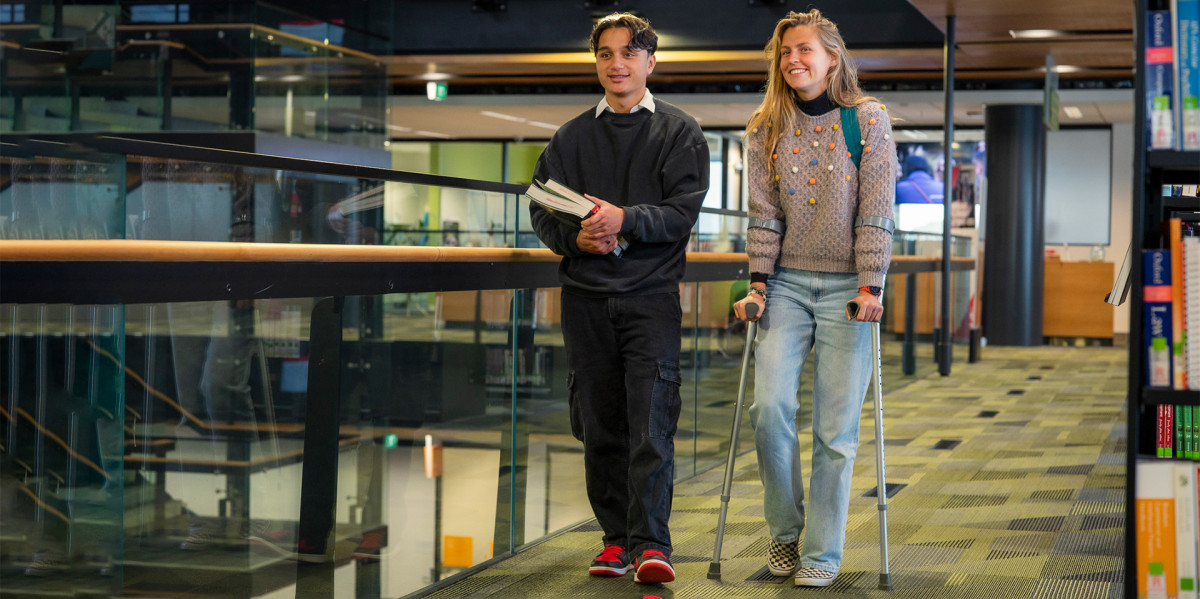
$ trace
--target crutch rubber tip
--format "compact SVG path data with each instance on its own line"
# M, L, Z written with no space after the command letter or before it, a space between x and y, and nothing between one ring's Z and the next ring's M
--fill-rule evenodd
M879 581L879 589L888 591L892 590L892 585L891 583L890 574L880 574Z
M707 574L707 578L711 580L721 580L721 568L719 563L710 563L709 569Z

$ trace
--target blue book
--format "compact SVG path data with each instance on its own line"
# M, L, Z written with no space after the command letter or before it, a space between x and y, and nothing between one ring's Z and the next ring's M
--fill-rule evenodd
M1171 258L1169 250L1143 250L1143 277L1144 341L1147 353L1146 386L1172 388L1172 319Z
M1170 11L1164 10L1147 11L1145 59L1146 68L1145 83L1147 126L1149 149L1156 150L1169 150L1175 148L1175 134L1173 104L1174 51L1172 45L1172 21Z
M1176 21L1177 25L1175 41L1177 62L1179 97L1179 115L1181 146L1182 150L1200 150L1200 0L1176 0Z

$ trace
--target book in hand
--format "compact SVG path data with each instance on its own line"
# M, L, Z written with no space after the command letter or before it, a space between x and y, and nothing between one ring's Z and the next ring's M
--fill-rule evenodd
M544 182L534 180L527 189L525 195L532 201L543 207L553 216L566 224L575 228L581 228L583 220L599 212L599 205L583 195L552 179L548 179ZM612 253L618 257L629 246L628 241L618 235L617 246Z

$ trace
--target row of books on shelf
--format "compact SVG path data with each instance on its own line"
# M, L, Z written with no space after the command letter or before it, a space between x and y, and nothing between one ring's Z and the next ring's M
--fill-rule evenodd
M1138 465L1135 490L1135 514L1137 574L1137 596L1186 599L1197 599L1200 545L1197 534L1200 529L1200 495L1196 494L1200 465L1193 463L1165 462L1146 462Z
M1188 185L1174 184L1176 185L1162 185L1162 195L1165 197L1185 197L1197 198L1198 194L1198 185L1194 184Z
M1149 150L1200 150L1200 48L1200 0L1164 0L1159 5L1165 9L1146 11L1145 60L1145 99Z
M1157 405L1156 456L1162 458L1200 460L1200 406L1184 405L1169 405Z
M1165 220L1167 248L1143 250L1143 290L1144 344L1147 360L1145 385L1149 387L1182 390L1200 390L1200 239L1190 225L1177 218Z

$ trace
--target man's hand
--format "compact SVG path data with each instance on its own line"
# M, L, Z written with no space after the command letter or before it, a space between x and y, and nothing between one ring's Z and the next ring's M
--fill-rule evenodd
M587 198L595 202L600 207L599 211L581 222L584 231L596 237L609 236L616 236L620 231L623 223L624 215L623 209L593 196L585 194Z
M577 236L576 242L579 249L584 252L602 255L610 254L617 246L617 238L616 234L604 235L596 236L589 233L586 229L582 229Z

